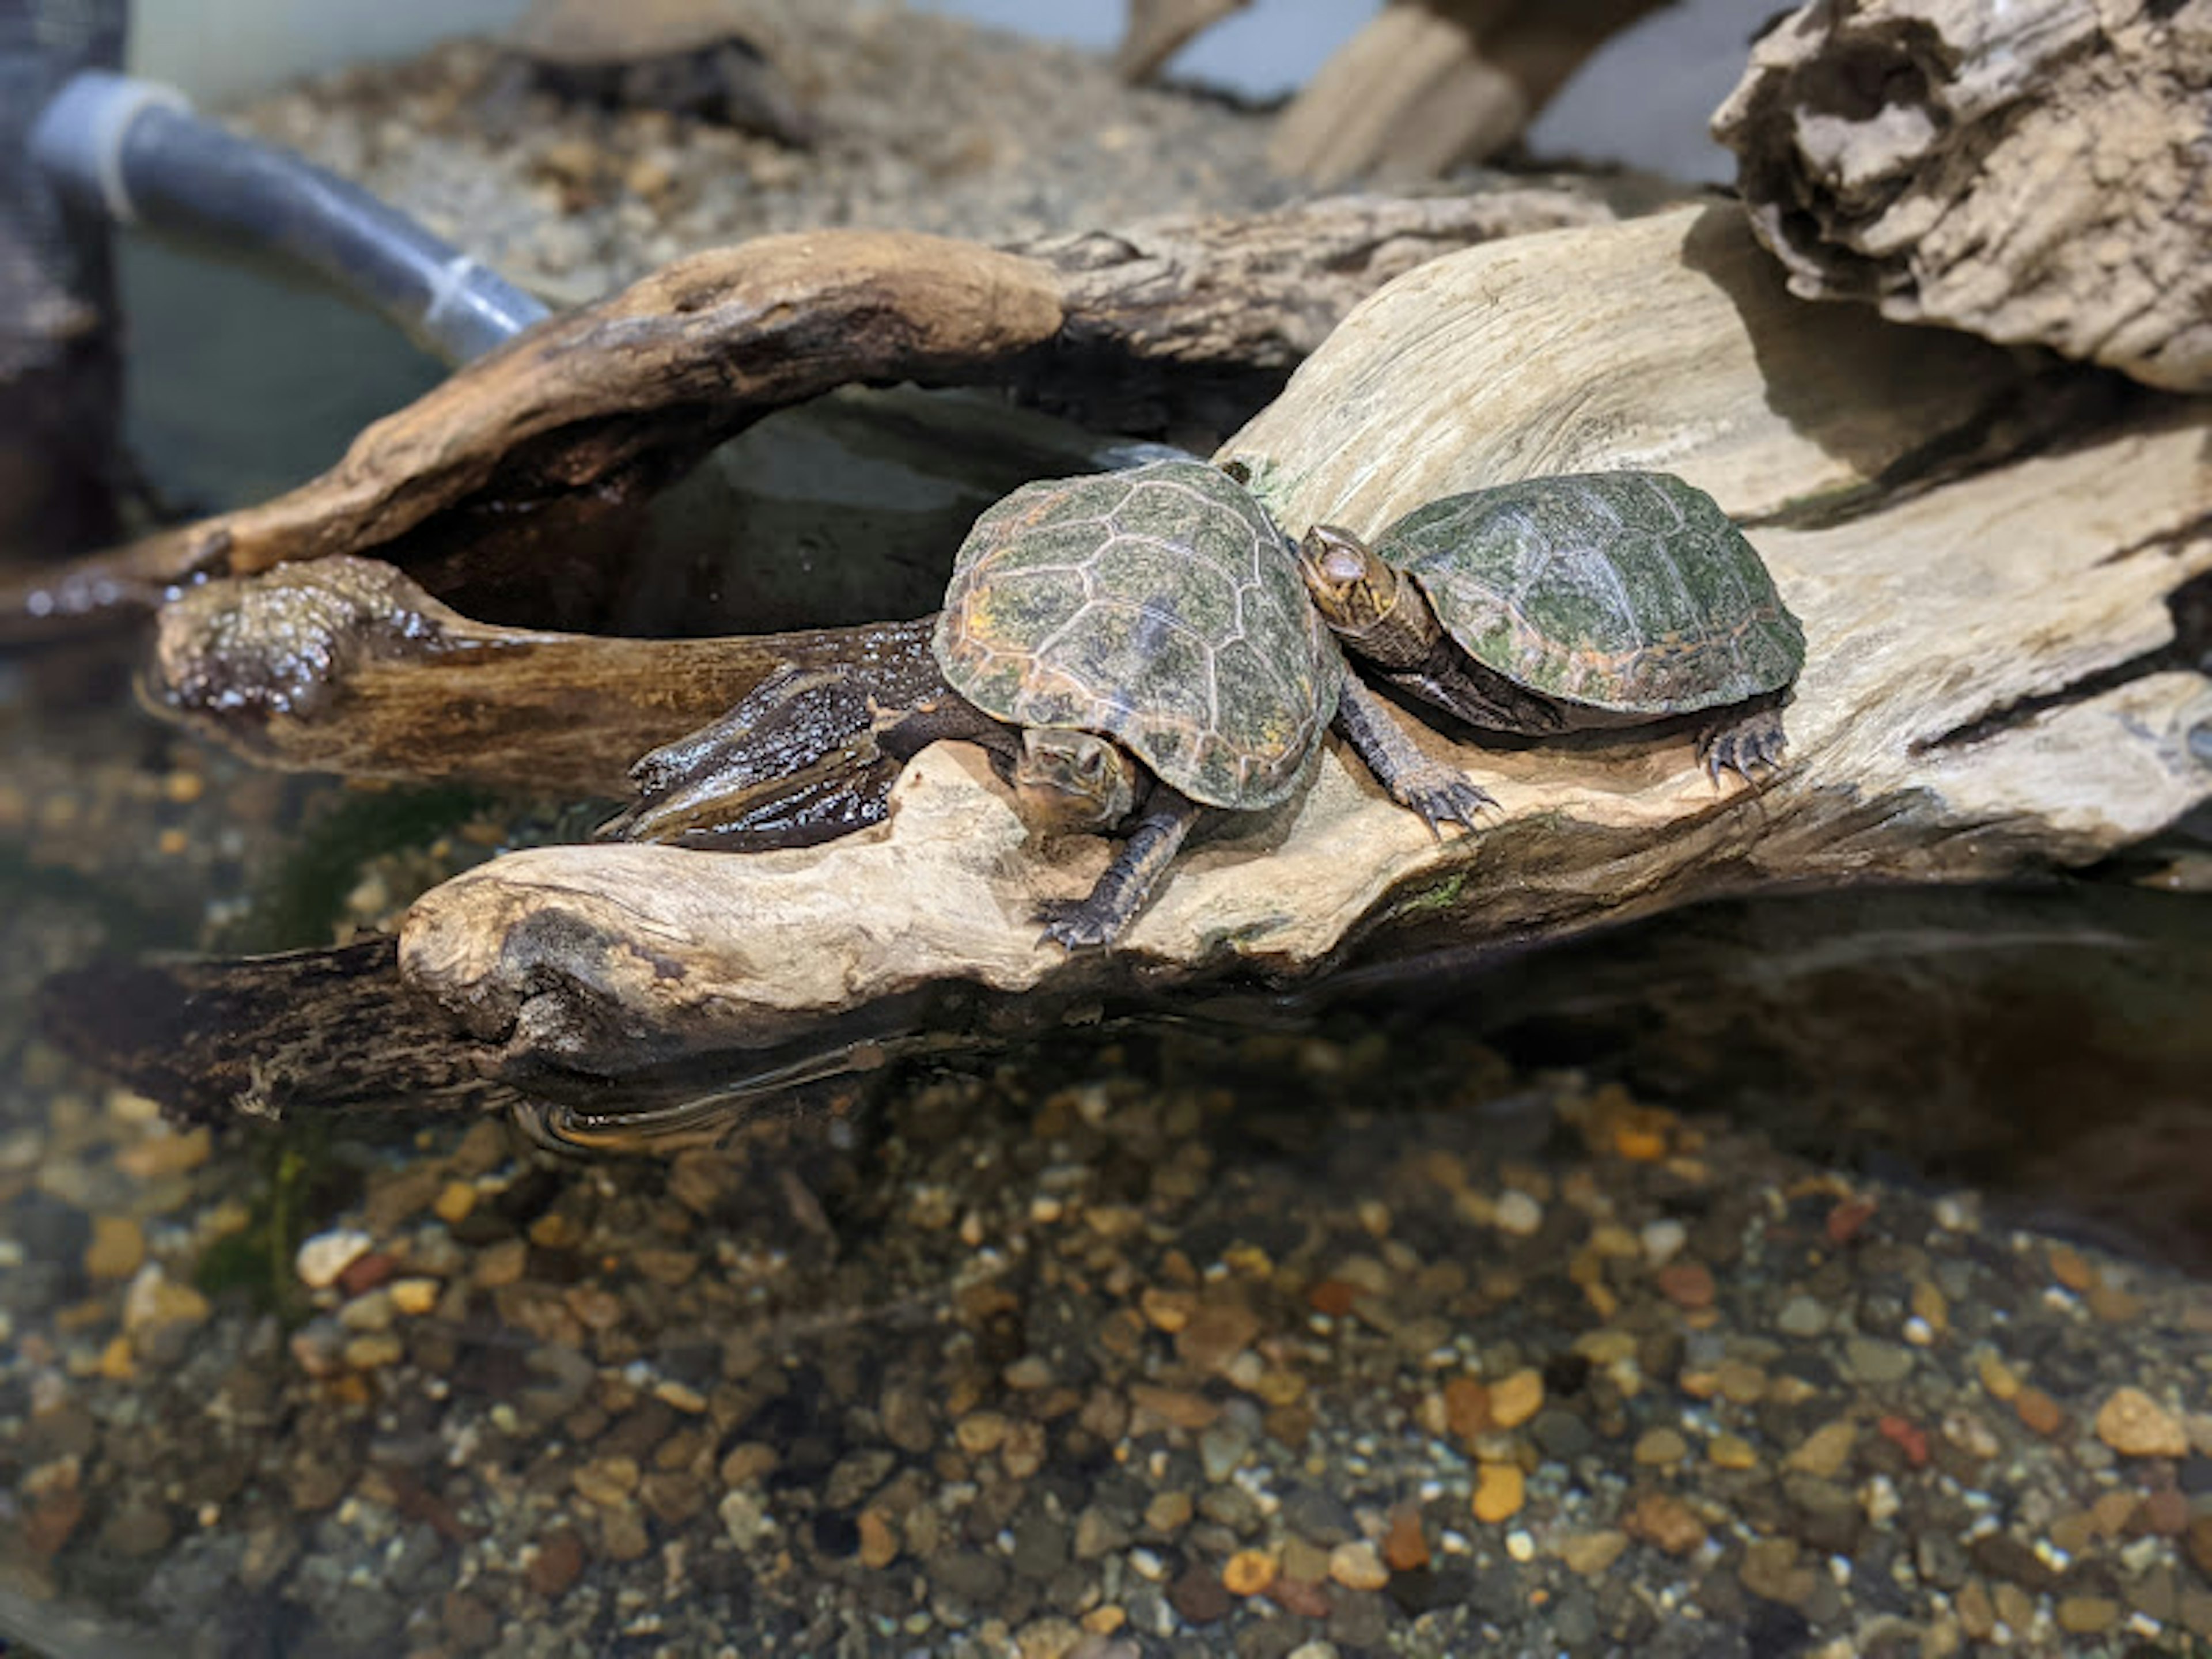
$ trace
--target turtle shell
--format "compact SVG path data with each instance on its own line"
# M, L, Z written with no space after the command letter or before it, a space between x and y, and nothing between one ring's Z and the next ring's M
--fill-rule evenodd
M1549 698L1601 709L1653 717L1725 706L1785 689L1803 665L1804 637L1756 551L1710 495L1670 474L1626 471L1542 477L1437 500L1395 521L1373 544L1376 555L1414 579L1453 639L1480 663Z
M1024 485L983 513L960 548L933 647L950 684L988 715L1019 726L1083 730L1121 742L1168 785L1203 804L1246 811L1272 805L1291 793L1335 712L1343 669L1334 643L1306 596L1295 557L1281 532L1246 490L1211 465L1170 459L1109 474Z

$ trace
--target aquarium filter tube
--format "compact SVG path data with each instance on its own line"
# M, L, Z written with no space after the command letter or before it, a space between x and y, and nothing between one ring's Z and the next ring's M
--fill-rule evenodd
M176 88L111 72L89 69L73 76L40 113L29 135L32 155L58 191L76 204L123 224L214 240L228 250L269 257L316 274L347 296L389 318L426 349L455 365L479 356L548 313L543 303L373 195L286 150L242 137L196 115Z

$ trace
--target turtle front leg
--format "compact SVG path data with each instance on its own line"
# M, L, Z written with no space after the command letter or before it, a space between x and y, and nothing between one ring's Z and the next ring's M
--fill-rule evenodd
M1471 830L1477 828L1476 814L1485 806L1496 806L1493 798L1459 771L1425 755L1409 736L1395 708L1356 675L1346 672L1334 723L1337 729L1395 802L1418 813L1439 837L1443 822L1455 822Z
M1703 732L1698 744L1698 757L1715 787L1719 787L1723 769L1734 772L1749 784L1756 784L1753 769L1778 769L1788 746L1779 706L1766 705L1717 723Z
M1085 899L1050 901L1039 908L1038 919L1047 924L1040 942L1057 942L1069 951L1111 944L1135 917L1206 808L1163 785L1156 785L1115 859Z

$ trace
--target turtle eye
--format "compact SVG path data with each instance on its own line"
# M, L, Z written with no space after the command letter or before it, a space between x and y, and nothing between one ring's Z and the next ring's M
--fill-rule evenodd
M1344 585L1357 583L1365 576L1367 562L1358 551L1339 543L1331 546L1324 562L1325 573L1332 581Z

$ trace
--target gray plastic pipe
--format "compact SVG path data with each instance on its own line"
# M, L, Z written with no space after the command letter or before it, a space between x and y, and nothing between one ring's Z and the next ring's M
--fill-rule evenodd
M213 239L241 253L274 255L319 276L343 295L392 319L422 347L453 365L477 358L549 313L545 305L365 191L285 150L245 139L196 116L175 88L102 70L84 70L71 78L37 118L28 138L33 156L59 192L77 206L124 224Z

